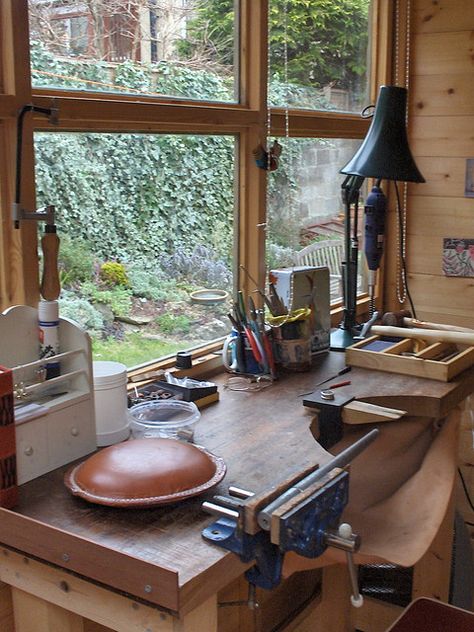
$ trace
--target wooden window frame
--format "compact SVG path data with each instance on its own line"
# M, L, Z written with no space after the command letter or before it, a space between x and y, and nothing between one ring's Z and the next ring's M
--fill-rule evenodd
M39 283L36 222L23 222L19 230L13 229L10 213L14 184L16 117L19 108L28 103L43 107L58 107L60 123L54 128L44 117L26 116L24 132L22 202L25 207L35 208L33 132L39 130L110 132L163 132L215 134L223 133L237 135L239 146L237 203L239 207L238 235L236 246L238 261L263 288L265 277L265 235L266 173L255 165L251 151L267 134L267 30L268 0L240 0L240 20L239 103L214 103L186 100L90 93L31 88L29 70L28 0L3 0L0 4L0 84L4 88L0 98L0 162L5 166L0 175L1 214L0 255L1 260L0 299L2 309L17 303L35 305L39 297ZM364 138L369 123L357 115L318 111L289 110L290 134L295 137ZM391 40L394 0L374 0L371 22L372 53L371 64L371 97L375 101L378 86L390 79ZM271 134L284 135L285 114L281 108L271 108ZM236 285L246 293L256 289L240 266ZM358 311L367 311L368 298L362 297L358 302ZM333 309L334 323L340 316L340 306Z

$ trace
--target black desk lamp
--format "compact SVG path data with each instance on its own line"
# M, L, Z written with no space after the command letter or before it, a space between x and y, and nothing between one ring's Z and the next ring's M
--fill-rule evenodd
M345 260L342 265L344 312L342 321L339 327L331 336L331 350L343 350L352 343L359 330L356 320L357 276L358 264L358 208L359 192L365 178L376 178L376 183L367 199L365 207L365 249L369 270L369 294L372 313L374 306L375 277L383 251L384 230L386 207L386 199L380 186L382 179L407 182L421 182L425 181L418 169L409 149L406 126L407 89L395 86L381 86L372 122L364 141L352 159L339 171L347 176L342 185L342 195L345 212ZM351 218L351 205L355 207Z

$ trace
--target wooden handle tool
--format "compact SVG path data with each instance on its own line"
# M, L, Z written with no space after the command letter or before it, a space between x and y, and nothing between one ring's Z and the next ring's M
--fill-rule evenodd
M47 225L43 236L41 240L43 255L43 270L40 288L40 292L43 298L48 301L54 301L59 297L60 291L60 286L58 266L59 242L59 238L56 233L56 229L54 225Z
M467 328L458 326L423 321L407 317L403 317L403 326L408 327L446 331L463 332L470 333L474 334L474 329Z
M378 325L371 328L371 333L383 336L391 336L403 338L411 338L435 342L445 342L470 346L474 346L474 333L451 331L446 331L427 329L423 329L383 326Z

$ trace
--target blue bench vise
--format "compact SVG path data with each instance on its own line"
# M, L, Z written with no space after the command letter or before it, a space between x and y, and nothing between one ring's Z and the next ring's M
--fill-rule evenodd
M291 551L308 558L318 558L330 545L346 551L352 584L353 595L351 599L353 605L362 605L362 599L358 590L352 555L359 547L360 541L349 525L340 524L340 518L349 498L349 472L343 468L376 438L378 430L374 429L321 467L312 468L262 494L258 494L235 487L229 488L229 496L215 496L212 502L203 502L203 510L218 517L216 521L203 530L202 535L206 540L238 555L244 563L255 563L245 574L249 584L270 590L280 584L284 553Z

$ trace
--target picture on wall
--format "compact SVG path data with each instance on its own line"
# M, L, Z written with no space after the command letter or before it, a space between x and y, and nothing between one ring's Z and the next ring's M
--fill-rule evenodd
M446 276L469 277L474 277L474 239L448 238L443 239L443 272Z
M465 197L474 197L474 158L466 159L466 168L465 189Z

